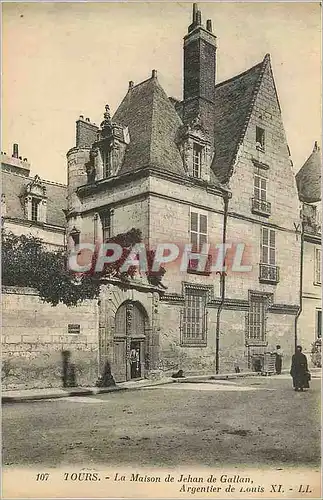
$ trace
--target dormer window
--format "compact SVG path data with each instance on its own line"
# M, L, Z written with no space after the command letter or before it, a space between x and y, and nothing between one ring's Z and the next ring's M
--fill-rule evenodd
M45 185L38 175L36 175L33 180L32 180L27 184L24 192L21 196L21 203L24 205L26 218L31 221L44 223L46 222L47 202L46 187Z
M259 150L264 151L265 149L265 130L262 128L257 126L256 129L256 149Z
M31 202L31 220L36 222L39 221L39 211L41 200L36 198L32 197Z
M210 182L210 168L212 160L212 153L211 144L208 134L203 127L200 115L197 115L191 122L182 126L178 132L176 141L183 160L184 167L189 177L206 182Z
M194 142L193 147L193 177L200 179L201 177L202 163L202 159L203 147L200 145Z

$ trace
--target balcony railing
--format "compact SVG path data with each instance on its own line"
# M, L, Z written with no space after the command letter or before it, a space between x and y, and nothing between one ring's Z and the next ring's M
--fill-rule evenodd
M312 219L306 218L304 222L304 232L305 234L314 235L321 235L321 225L316 219Z
M255 213L268 217L271 213L271 203L267 201L261 200L254 198L252 198L252 212Z
M275 284L279 282L279 267L274 265L266 264L261 263L260 265L259 263L259 281L264 283L268 283Z
M204 255L205 259L205 262L202 261L201 270L199 268L199 259L194 259L194 258L189 260L187 272L191 274L197 274L201 275L208 276L211 274L212 259L212 255Z

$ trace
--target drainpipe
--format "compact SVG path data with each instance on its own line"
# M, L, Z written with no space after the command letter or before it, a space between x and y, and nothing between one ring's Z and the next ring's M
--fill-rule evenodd
M222 310L224 305L225 297L225 279L226 275L224 271L225 265L225 256L224 254L223 269L220 275L220 287L221 299L220 304L217 310L216 324L215 351L215 371L217 375L219 372L219 351L220 345L219 347L220 341L220 319ZM223 225L222 242L224 246L226 242L227 219L228 215L229 194L225 193L223 197L224 203L224 214Z
M298 320L302 312L303 306L303 266L304 244L304 223L302 220L301 225L301 239L300 260L300 279L299 300L299 308L297 313L295 317L294 336L295 352L296 350L296 346L298 345L297 334Z

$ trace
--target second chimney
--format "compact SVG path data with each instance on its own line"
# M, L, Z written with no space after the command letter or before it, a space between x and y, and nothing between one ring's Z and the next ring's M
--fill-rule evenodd
M19 154L19 150L18 145L16 142L14 145L13 143L13 152L12 156L15 158L18 158Z

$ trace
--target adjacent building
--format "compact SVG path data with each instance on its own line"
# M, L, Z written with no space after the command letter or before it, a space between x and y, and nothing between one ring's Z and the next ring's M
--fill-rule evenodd
M19 156L18 144L14 144L11 156L1 151L1 169L2 179L1 212L2 222L4 229L18 235L25 234L31 234L42 239L49 249L65 248L65 219L64 210L67 205L67 190L66 185L42 179L37 175L30 176L30 164L27 159Z
M322 223L321 216L322 212L321 193L321 182L322 160L320 148L315 141L313 150L311 154L296 176L300 200L302 205L303 245L302 259L303 263L301 299L302 309L298 325L298 339L306 351L310 350L311 344L321 337L322 333L322 303L321 288L322 266L321 241L321 229Z

